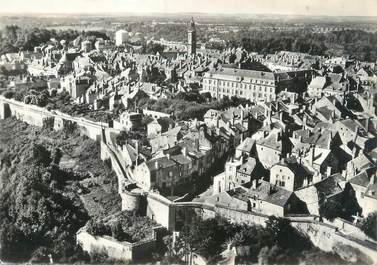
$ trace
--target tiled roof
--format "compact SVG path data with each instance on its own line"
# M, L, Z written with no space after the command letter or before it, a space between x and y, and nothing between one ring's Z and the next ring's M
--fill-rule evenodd
M309 87L315 88L319 88L321 89L325 86L326 82L326 78L321 76L317 76L319 77L316 77L310 82Z
M175 166L176 164L173 160L169 159L166 157L161 157L159 158L153 159L146 162L146 164L150 170L157 170L156 165L156 161L159 168L166 168Z
M314 184L314 185L317 190L318 194L325 196L327 198L338 193L342 191L342 189L339 184L340 182L345 181L344 176L343 178L340 174L336 174L326 178L319 182Z
M191 162L191 160L182 154L177 155L171 156L171 159L175 161L176 163L184 165L185 164L190 164Z
M250 157L246 163L242 164L240 168L236 171L241 173L243 174L250 175L251 175L255 168L257 164L255 159L251 157Z
M293 192L286 190L282 188L276 187L276 191L274 192L273 192L263 199L267 202L269 203L283 207L284 207L286 203L287 203Z
M214 75L231 77L232 79L235 77L245 78L249 78L262 79L275 81L275 77L274 73L270 72L257 71L231 68L222 68L214 71L210 71L210 73Z
M350 183L356 185L364 187L367 187L369 183L369 177L366 171L364 171L360 173L356 175L356 176L349 180Z
M277 150L281 152L282 150L282 142L281 140L277 140L277 133L275 132L276 133L271 132L267 137L262 139L258 141L257 140L257 144L267 147L271 148L272 149Z
M246 152L250 152L253 147L255 143L255 140L251 139L253 138L247 137L237 148L237 150L240 150Z

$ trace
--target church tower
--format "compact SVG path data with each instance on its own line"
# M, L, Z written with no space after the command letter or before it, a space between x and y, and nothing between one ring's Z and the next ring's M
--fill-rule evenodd
M196 53L196 34L195 23L192 17L188 30L188 54L191 55L195 55Z

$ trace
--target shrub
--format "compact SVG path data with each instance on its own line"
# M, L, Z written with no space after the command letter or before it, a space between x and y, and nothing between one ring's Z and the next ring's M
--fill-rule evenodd
M362 221L361 226L361 228L364 232L367 235L376 240L377 240L377 211L371 213Z
M6 92L2 92L4 93L2 94L5 98L9 99L14 97L14 92L12 91L4 91Z

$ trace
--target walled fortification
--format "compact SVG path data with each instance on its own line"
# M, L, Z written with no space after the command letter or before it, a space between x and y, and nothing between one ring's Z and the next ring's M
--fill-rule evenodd
M55 111L49 111L38 106L30 105L0 96L0 118L15 117L31 125L42 127L46 119L50 119L54 121L53 129L57 130L61 129L65 121L75 122L82 133L95 140L101 140L101 160L110 159L113 169L118 177L119 189L119 193L122 197L122 208L125 210L140 210L144 197L143 193L129 191L125 187L133 182L120 162L115 151L111 149L111 144L106 143L106 132L113 130L108 124L94 122L83 118L77 118ZM146 195L146 214L171 231L176 231L177 220L187 220L187 216L190 216L193 210L197 213L200 213L202 218L209 218L218 215L238 223L258 224L264 226L268 216L252 212L244 211L229 208L218 205L210 205L202 203L188 202L173 202L156 193L148 192ZM337 227L332 225L314 221L312 217L290 217L293 226L311 239L314 245L325 251L340 251L342 246L349 246L360 251L369 260L377 264L377 248L375 243L350 236L339 231ZM98 239L84 233L79 236L80 240L87 242L86 247L90 250L103 245L108 246L109 251L115 251L112 255L116 256L119 255L132 259L134 250L128 246L115 245L105 238ZM342 226L350 229L349 225L345 224ZM143 247L149 248L147 244Z
M91 121L87 119L79 117L73 117L67 114L62 113L58 111L48 111L47 109L33 105L27 104L11 99L7 99L0 95L0 118L3 119L10 117L14 117L31 125L41 127L43 126L45 120L49 118L54 118L54 124L53 128L57 130L62 128L63 124L63 120L68 121L75 123L80 130L82 134L83 134L94 140L100 140L101 138L103 128L107 128L110 126L106 123L98 122Z
M339 231L337 227L312 220L313 221L304 221L292 220L291 223L292 225L305 235L308 236L314 245L322 250L327 251L333 251L337 253L341 256L345 256L345 247L348 257L344 257L346 258L352 261L360 263L361 260L355 260L357 257L362 259L363 262L370 264L376 264L377 260L377 251L376 244L366 240L363 240L348 236Z
M127 242L125 241L121 242L111 237L107 236L94 236L90 234L84 229L79 230L76 236L78 244L80 244L84 250L91 254L98 253L105 253L109 257L116 260L126 262L132 260L137 260L143 258L147 255L149 255L155 250L157 241L158 235L157 235L159 228L155 228L153 231L153 235L150 239L145 239L141 241L133 243Z

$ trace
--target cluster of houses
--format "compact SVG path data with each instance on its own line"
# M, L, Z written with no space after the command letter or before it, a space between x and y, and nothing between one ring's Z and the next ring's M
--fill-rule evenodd
M195 22L191 21L188 31L188 44L152 40L167 47L164 51L153 54L140 53L141 48L128 42L137 35L124 31L118 31L115 35L115 42L98 38L93 41L78 38L71 43L53 40L33 51L2 55L0 65L9 74L7 87L16 90L26 89L39 91L47 89L50 94L68 92L74 104L88 104L93 111L103 111L116 114L110 126L128 132L142 132L146 141L131 140L122 146L118 146L118 155L134 181L145 190L157 190L167 196L180 196L190 192L223 159L228 156L223 172L211 178L212 188L194 200L270 215L284 216L288 214L306 213L318 215L322 204L329 200L341 198L345 193L354 195L361 209L358 214L365 216L374 210L377 203L377 185L375 180L377 153L376 131L377 127L374 100L377 78L375 64L362 62L341 57L328 59L307 54L284 51L268 55L261 55L234 48L219 52L199 46L196 40ZM209 109L201 120L177 121L168 113L138 108L139 103L151 99L172 98L178 92L191 92L205 94L214 99L237 97L249 99L250 104L221 110ZM147 115L150 120L145 124Z
M365 216L376 210L377 200L375 175L377 167L375 154L377 150L376 127L376 118L374 113L373 98L366 99L359 95L349 92L344 99L334 96L323 96L319 99L309 98L297 108L291 108L290 104L298 104L290 99L285 101L257 104L250 109L248 120L251 124L248 137L240 136L241 142L236 148L234 155L226 163L224 172L214 177L211 190L196 200L218 204L247 211L253 211L269 215L305 214L320 215L320 208L328 199L340 202L346 196L355 197L360 208L356 214ZM228 125L223 121L227 121L225 112L209 111L205 118L206 123L219 127L231 126L231 121ZM363 106L361 109L354 106Z

